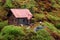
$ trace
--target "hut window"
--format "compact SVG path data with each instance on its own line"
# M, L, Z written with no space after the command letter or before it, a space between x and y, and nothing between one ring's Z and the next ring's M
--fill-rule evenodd
M18 19L18 24L27 24L28 22L27 18L22 18Z

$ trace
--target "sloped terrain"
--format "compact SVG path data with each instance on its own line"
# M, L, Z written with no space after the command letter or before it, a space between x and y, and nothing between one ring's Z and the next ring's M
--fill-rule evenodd
M0 0L0 40L60 40L60 0L11 0L13 1L9 0ZM33 17L31 21L32 23L32 27L31 25L30 29L25 29L28 28L24 26L24 27L17 26L9 25L8 26L8 21L6 20L8 20L7 16L9 8L10 10L12 8L22 8L22 9L26 8L30 10L33 15ZM36 32L34 32L34 28L38 27L36 26L41 26L39 25L44 25L45 28L41 29ZM42 21L42 24L41 24L38 22Z

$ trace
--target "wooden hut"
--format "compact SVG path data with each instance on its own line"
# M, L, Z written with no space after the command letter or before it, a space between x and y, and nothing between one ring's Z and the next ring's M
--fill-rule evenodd
M13 25L21 25L21 24L25 25L29 25L30 23L30 19L31 21L32 16L31 12L27 9L10 9L10 12L9 10L7 17L8 15L8 24Z

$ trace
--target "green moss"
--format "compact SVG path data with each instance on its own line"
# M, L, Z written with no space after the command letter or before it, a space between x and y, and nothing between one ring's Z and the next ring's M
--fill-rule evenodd
M15 6L12 4L12 0L6 0L5 7L8 7L11 8Z
M55 39L51 36L50 35L46 30L42 29L43 30L39 30L37 33L37 36L38 40L53 40Z
M37 21L45 18L45 15L43 14L36 14L38 13L34 14L35 21L36 19Z
M51 36L50 35L47 31L43 29L36 32L36 33L30 30L25 30L24 28L17 26L9 25L11 26L5 26L2 30L0 36L0 40L19 40L17 39L22 40L53 40L55 39ZM44 33L45 33L45 34L44 35Z
M4 22L0 22L0 30L3 28L5 28L3 27L8 25L8 21L2 21Z
M60 34L60 31L53 25L55 24L50 23L45 21L43 24L47 27L49 28L47 29L49 29L53 32L55 32L59 34Z
M49 19L53 21L60 21L60 18L56 16L51 15L47 15L48 19Z
M12 26L5 26L1 31L0 39L3 40L13 40L18 39L16 40L23 38L21 37L25 35L25 34L23 30L23 28L16 26L10 25Z
M60 29L60 23L57 23L55 24L56 28Z

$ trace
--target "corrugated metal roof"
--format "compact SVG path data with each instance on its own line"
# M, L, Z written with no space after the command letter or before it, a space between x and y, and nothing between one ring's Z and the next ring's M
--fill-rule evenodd
M32 16L31 12L27 9L11 9L11 10L13 14L16 18L25 18L26 16L27 19L31 19L32 17Z

